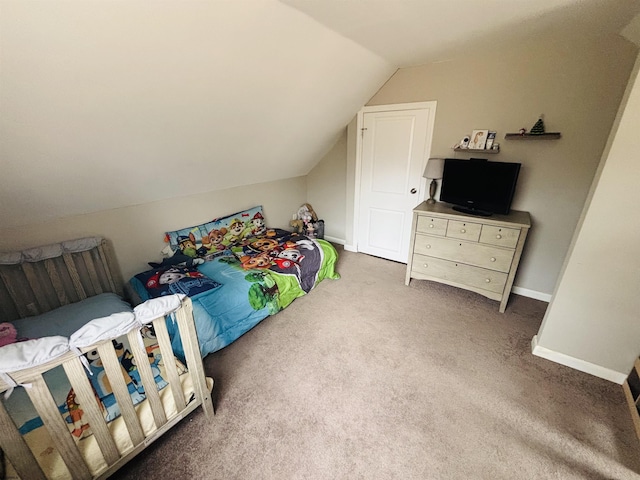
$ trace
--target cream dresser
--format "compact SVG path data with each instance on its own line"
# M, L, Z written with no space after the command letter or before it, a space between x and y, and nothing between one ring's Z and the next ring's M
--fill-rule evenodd
M470 290L500 302L499 312L504 313L530 225L530 216L528 212L511 210L510 215L501 215L495 214L489 217L480 217L454 211L451 205L439 202L431 205L424 202L414 209L410 248L405 284L409 285L411 279L430 280Z

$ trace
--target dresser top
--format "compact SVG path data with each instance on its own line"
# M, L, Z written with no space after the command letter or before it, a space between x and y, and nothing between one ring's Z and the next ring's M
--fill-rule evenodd
M457 220L466 220L472 222L487 224L506 225L515 225L527 228L531 227L531 221L529 212L523 211L513 210L507 215L495 214L486 217L467 214L454 210L452 205L438 201L434 204L427 204L426 200L412 210L417 213L424 213L436 216L440 216L449 218L453 218Z

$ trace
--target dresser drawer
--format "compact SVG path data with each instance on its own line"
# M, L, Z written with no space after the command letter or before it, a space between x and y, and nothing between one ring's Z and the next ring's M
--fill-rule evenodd
M517 244L520 234L520 229L484 225L483 224L479 242L483 243L505 247L514 249Z
M418 254L414 254L412 272L421 275L432 277L446 281L481 289L496 293L502 293L506 284L507 274L495 271L472 266L457 262L453 262Z
M447 237L471 241L478 241L482 226L483 225L474 223L456 221L450 220L448 223L446 235Z
M448 220L442 218L419 215L417 221L417 226L416 228L417 232L425 233L435 235L445 236L447 229Z
M435 257L466 264L503 272L509 272L514 253L514 250L512 250L476 243L419 234L416 234L414 253Z

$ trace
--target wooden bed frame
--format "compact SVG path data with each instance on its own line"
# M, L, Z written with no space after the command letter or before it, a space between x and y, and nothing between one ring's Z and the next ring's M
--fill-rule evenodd
M82 353L97 349L121 411L130 446L126 448L118 447L112 432L103 416L79 357L70 352L47 364L11 373L11 377L18 383L31 383L33 387L25 389L43 421L44 426L55 441L56 448L69 473L69 479L107 478L200 405L209 419L214 413L210 392L212 381L205 378L190 300L186 297L175 314L182 341L195 399L190 401L185 396L175 362L165 362L166 378L176 410L167 416L145 351L140 342L141 336L139 329L131 330L127 335L145 389L147 402L153 417L153 428L145 435L139 416L128 392L112 342L108 340L82 349ZM58 244L60 255L42 260L37 248L0 257L0 306L0 313L3 319L11 320L38 314L105 292L122 293L122 285L105 241L101 239L85 239L87 250L77 251L78 241ZM43 372L62 365L90 425L104 463L98 469L90 467L77 442L71 435L43 378ZM47 479L47 473L42 470L34 454L5 409L4 403L0 401L0 447L21 479ZM162 356L167 360L174 357L164 317L153 320L153 324ZM0 393L8 390L9 386L0 379ZM46 257L57 251L49 246L44 249ZM20 258L24 261L8 265L9 261ZM72 244L74 252L66 249Z

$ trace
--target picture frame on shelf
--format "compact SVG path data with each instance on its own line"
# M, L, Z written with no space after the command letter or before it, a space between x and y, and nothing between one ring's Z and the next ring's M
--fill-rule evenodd
M490 150L491 150L494 144L497 132L495 131L489 131L487 135L486 146L485 144L485 149Z
M482 130L473 130L470 139L468 146L469 149L481 150L485 149L487 139L489 130L487 128Z

